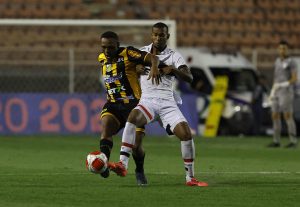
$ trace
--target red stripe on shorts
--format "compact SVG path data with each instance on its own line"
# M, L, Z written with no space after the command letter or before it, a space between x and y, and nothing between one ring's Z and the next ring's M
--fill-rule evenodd
M148 112L146 108L143 106L139 104L136 106L140 106L142 110L146 113L149 119L152 120L152 114L151 116L150 112Z

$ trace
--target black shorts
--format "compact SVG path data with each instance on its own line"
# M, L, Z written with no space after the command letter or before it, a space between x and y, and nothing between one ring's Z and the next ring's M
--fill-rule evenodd
M102 109L101 113L101 117L102 117L108 114L112 114L120 123L120 127L119 127L118 131L125 127L126 121L127 123L127 119L132 109L134 109L138 103L138 101L134 101L126 104L122 103L116 103L106 102ZM142 128L137 128L137 131L141 131L144 132L145 127L140 127Z

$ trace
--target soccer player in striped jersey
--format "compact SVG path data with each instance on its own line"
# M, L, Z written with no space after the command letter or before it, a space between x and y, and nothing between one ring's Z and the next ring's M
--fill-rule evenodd
M208 184L197 180L194 176L194 170L195 148L190 128L187 121L178 107L173 94L173 85L175 77L188 82L192 82L193 78L189 68L188 68L182 55L175 50L167 47L167 41L169 38L168 28L166 24L159 22L152 26L152 44L144 47L141 50L152 53L154 55L158 56L161 62L163 62L166 66L161 68L161 83L157 85L152 84L147 77L147 66L144 75L141 75L141 80L142 96L140 101L136 107L131 112L129 116L123 132L120 156L120 162L114 163L114 172L121 176L125 176L127 172L129 158L136 139L135 132L136 128L143 126L149 123L160 119L163 126L166 130L171 132L179 138L181 142L181 152L185 170L186 185L191 186L208 186Z
M101 114L102 131L100 141L100 151L104 153L109 160L111 151L113 146L113 136L118 133L120 129L124 127L129 114L132 109L135 108L141 96L141 89L139 83L139 77L136 70L136 64L143 64L152 67L148 77L151 82L158 85L160 76L158 69L159 60L156 56L144 51L141 51L133 47L120 47L119 38L117 34L111 31L107 31L101 35L101 45L102 51L98 58L101 68L100 76L103 80L106 89L107 101L103 107ZM136 129L137 137L144 137L144 125ZM105 178L109 176L109 168L100 175ZM138 157L138 160L144 160L143 153L140 153L142 157Z
M288 56L288 45L287 41L282 40L279 44L278 49L279 56L275 62L274 81L270 96L272 112L273 127L274 131L273 138L273 142L267 146L272 147L280 147L281 123L281 114L282 112L288 129L288 133L290 142L286 147L289 148L293 148L297 146L296 129L295 120L294 122L293 113L294 91L294 86L297 81L297 66L295 62L292 58Z

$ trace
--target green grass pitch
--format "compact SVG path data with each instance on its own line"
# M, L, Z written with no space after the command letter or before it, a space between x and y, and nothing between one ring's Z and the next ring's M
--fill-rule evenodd
M149 183L148 187L140 187L136 186L134 174L134 161L130 160L128 176L122 178L112 174L108 179L104 179L99 176L88 172L85 167L85 160L87 153L98 149L98 138L94 136L61 136L43 136L39 137L19 136L6 137L2 136L0 140L0 206L11 207L80 207L94 206L113 207L117 206L128 207L161 207L209 206L216 207L245 207L249 206L268 207L291 207L300 205L300 149L287 149L283 148L275 149L269 149L265 147L272 138L255 138L221 137L213 139L195 137L196 153L195 170L197 179L209 182L210 187L205 188L185 186L184 169L181 157L179 140L175 138L157 137L146 137L143 144L147 152L145 166ZM120 137L114 137L115 144L111 159L117 161L120 145ZM287 144L287 139L283 139L283 144Z

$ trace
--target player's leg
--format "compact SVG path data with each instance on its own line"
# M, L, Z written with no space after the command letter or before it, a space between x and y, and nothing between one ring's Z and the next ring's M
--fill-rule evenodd
M136 138L136 128L138 127L142 127L147 124L147 120L144 115L140 110L135 108L130 113L125 126L122 137L122 144L120 154L120 160L127 170L128 165L129 157L132 152L132 150L134 146Z
M296 126L295 121L293 117L293 95L287 95L285 99L283 101L283 115L288 129L288 133L290 142L286 147L290 148L291 147L296 147L297 143L296 132Z
M135 172L137 184L140 185L147 185L147 179L144 172L144 167L145 151L142 144L143 138L145 135L145 129L143 128L137 128L136 131L136 139L132 154L132 156L135 162L136 166Z
M281 114L278 112L272 112L273 132L274 130L273 135L273 142L268 145L268 147L280 147L281 130L282 126L281 121Z
M136 127L140 128L144 126L148 123L153 120L154 114L154 110L151 109L150 105L145 102L140 101L140 102L130 113L127 120L122 136L122 141L120 155L120 162L116 164L116 168L112 170L117 173L120 176L125 176L127 172L128 164L130 155L134 146L136 138Z
M271 105L272 111L272 112L273 132L273 142L268 145L268 147L280 147L281 128L281 117L279 103L279 98L277 97L275 98L273 98L272 103L272 107Z
M191 186L199 186L203 187L208 185L207 183L196 180L194 176L194 169L195 149L194 140L193 140L190 128L187 122L179 122L175 127L173 131L174 134L180 139L181 143L181 149L182 157L184 161L184 165L186 172L186 185Z
M167 131L170 130L176 136L180 139L181 143L181 148L182 158L184 162L184 166L186 171L186 184L190 186L207 186L207 183L198 181L194 178L194 167L195 151L195 147L194 142L190 128L185 118L175 103L170 103L166 102L164 107L160 111L160 118L162 122L164 127Z
M101 117L102 129L102 131L100 141L100 151L104 153L106 156L108 160L109 160L112 148L113 148L113 141L112 136L116 134L118 132L120 124L118 120L114 115L110 114L106 114ZM101 176L106 178L107 177L109 176L109 169L106 170L106 171L101 174Z
M296 147L297 143L296 132L296 127L295 122L293 116L290 112L284 112L284 117L288 130L289 139L290 143L285 147Z

